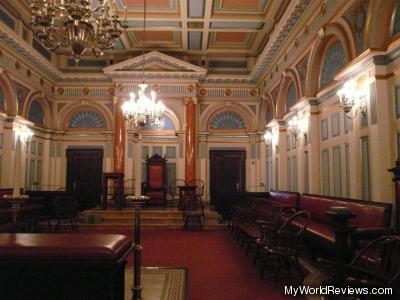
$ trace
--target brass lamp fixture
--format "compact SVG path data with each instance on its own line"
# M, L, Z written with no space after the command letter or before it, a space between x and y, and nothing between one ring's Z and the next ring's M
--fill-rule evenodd
M298 139L300 137L300 133L303 133L305 139L307 136L308 122L307 118L303 117L304 118L300 119L296 116L293 116L288 122L288 129L287 129L290 134L294 136L295 139Z
M343 86L337 93L340 102L339 106L342 107L348 118L352 119L356 117L359 110L364 117L367 112L366 93L361 90L357 88L354 80L348 80ZM353 108L355 108L355 113L353 109Z
M71 51L76 63L78 63L83 53L90 47L96 57L103 55L104 51L114 47L116 40L127 27L126 23L126 7L125 10L125 20L121 22L117 14L115 0L110 6L107 0L32 0L31 8L32 14L32 20L31 24L33 33L43 44L46 48L53 51L61 47L70 47Z

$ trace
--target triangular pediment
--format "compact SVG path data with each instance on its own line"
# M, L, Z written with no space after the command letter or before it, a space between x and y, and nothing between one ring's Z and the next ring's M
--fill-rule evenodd
M120 77L138 75L143 71L143 62L144 64L144 69L146 73L150 73L154 76L160 75L160 77L164 77L166 74L171 75L173 74L179 77L178 75L183 76L188 76L200 78L205 76L207 70L179 59L170 56L157 51L153 51L142 55L138 56L107 67L103 69L104 73L111 75L113 77Z

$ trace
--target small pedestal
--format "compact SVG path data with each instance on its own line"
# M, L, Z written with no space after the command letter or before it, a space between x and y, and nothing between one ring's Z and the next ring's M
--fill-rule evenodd
M393 177L394 176L392 180L395 184L395 224L397 233L400 233L400 160L399 158L396 162L396 166L392 169L388 169L389 172L393 173Z
M141 253L142 249L141 242L141 209L144 204L151 198L147 196L142 196L138 197L134 196L127 196L126 199L128 205L134 207L134 218L135 222L134 233L134 245L133 249L134 259L134 279L132 291L132 300L142 299L141 296L142 289L141 282Z
M103 210L107 210L108 202L107 204L108 192L108 181L111 180L114 182L114 189L113 194L112 194L116 201L117 206L119 210L125 205L124 200L124 189L123 184L124 174L122 173L103 173L103 195L102 208Z
M331 207L324 213L331 217L332 223L335 233L335 261L342 263L348 263L349 258L348 239L349 233L351 232L351 228L348 227L348 220L355 217L355 214L351 212L349 208L345 207ZM339 281L336 282L340 282L344 275L342 270L338 267L335 271L335 279Z

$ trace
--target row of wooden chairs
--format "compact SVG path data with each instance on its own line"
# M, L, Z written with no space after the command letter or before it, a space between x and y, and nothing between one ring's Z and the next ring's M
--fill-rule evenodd
M281 270L285 269L288 275L291 275L291 265L295 266L298 272L303 276L303 269L299 263L299 259L301 241L310 220L310 216L308 212L285 209L277 203L263 201L264 209L259 209L260 202L249 200L234 208L232 219L228 227L247 254L254 249L254 264L260 263L260 276L262 277L269 264L275 267L275 285L276 287ZM354 258L348 263L339 262L328 259L318 258L318 265L327 276L323 282L324 285L333 285L339 287L366 287L371 288L376 287L393 288L393 294L400 295L400 235L390 235L377 238L355 252ZM257 214L256 212L264 211L262 215Z
M308 212L285 209L279 203L271 202L264 200L250 199L238 206L234 207L233 212L232 219L228 226L230 230L234 235L237 241L245 251L246 255L252 251L254 252L254 261L255 266L260 260L260 276L262 277L267 267L271 265L275 274L275 287L283 268L290 276L292 261L298 272L303 275L302 269L298 261L300 245L303 236L310 220L310 216Z

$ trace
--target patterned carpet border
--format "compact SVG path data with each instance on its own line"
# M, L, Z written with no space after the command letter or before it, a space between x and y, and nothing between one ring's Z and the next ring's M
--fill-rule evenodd
M157 267L141 267L142 287L143 287L142 294L142 299L147 300L187 300L187 268ZM131 290L133 283L133 268L126 268L125 275L125 300L131 300L132 293Z

